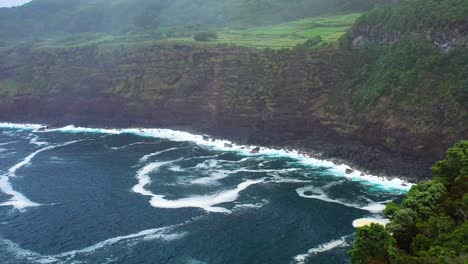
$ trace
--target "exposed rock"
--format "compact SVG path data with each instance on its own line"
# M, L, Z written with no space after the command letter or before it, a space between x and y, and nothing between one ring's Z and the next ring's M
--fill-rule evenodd
M259 153L261 149L258 147L256 147L251 150L251 154L258 154Z
M353 173L355 171L351 169L346 169L345 173L348 174L348 175Z

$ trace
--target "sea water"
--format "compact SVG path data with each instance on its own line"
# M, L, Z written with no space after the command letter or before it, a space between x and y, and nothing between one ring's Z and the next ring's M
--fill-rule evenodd
M260 147L260 151L251 152L259 146L241 146L225 140L217 140L186 132L163 129L100 129L69 126L61 128L47 129L39 125L4 124L0 125L0 263L205 263L209 264L228 263L242 264L265 263L349 263L347 252L354 238L353 221L364 218L383 221L381 213L387 201L398 200L412 186L396 178L392 180L359 172L345 173L349 166L309 157L296 151Z

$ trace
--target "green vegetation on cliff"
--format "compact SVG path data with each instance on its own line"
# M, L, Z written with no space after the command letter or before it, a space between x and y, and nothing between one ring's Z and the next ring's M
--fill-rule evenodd
M468 99L468 24L466 19L468 16L467 1L451 0L408 0L374 10L360 17L352 28L340 40L340 46L346 57L342 69L342 76L337 85L331 92L324 111L321 115L324 123L334 125L336 131L346 135L359 134L359 129L345 131L338 124L355 124L360 121L350 121L349 116L357 120L365 120L378 126L377 135L382 131L392 131L389 136L378 138L371 136L373 142L380 144L391 150L404 149L410 152L434 153L436 148L440 150L467 136Z
M433 180L414 186L400 205L393 203L388 204L384 213L391 219L390 223L385 227L375 224L357 229L356 241L350 253L353 263L358 264L377 263L402 264L451 263L467 263L468 257L468 140L463 140L448 150L446 159L436 163L432 170L435 176Z
M356 27L371 25L377 29L381 37L396 32L400 35L416 31L420 32L425 31L451 31L455 32L459 29L456 27L468 23L468 19L467 15L468 9L468 1L464 0L407 0L391 6L387 6L383 8L379 8L362 16L356 23Z

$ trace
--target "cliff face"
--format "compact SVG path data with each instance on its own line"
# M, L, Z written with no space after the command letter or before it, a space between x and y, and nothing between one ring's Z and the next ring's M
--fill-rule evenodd
M339 65L344 56L336 49L324 50L318 53L301 50L287 51L262 51L239 48L208 48L174 45L157 45L150 47L131 49L112 49L93 47L43 50L31 49L18 49L4 50L1 54L1 81L0 91L2 95L1 114L3 119L45 116L52 121L61 121L68 113L75 120L91 121L91 119L125 122L129 124L146 122L159 125L182 125L203 124L198 126L214 127L240 124L248 130L266 128L284 132L287 128L294 131L309 130L303 125L314 121L314 110L325 102L328 90L336 85L341 73ZM289 125L299 122L300 126Z
M426 41L431 42L437 46L442 52L447 53L458 47L468 47L468 2L461 0L445 0L441 1L429 0L413 0L409 1L403 1L398 4L378 9L362 16L350 32L351 44L354 49L370 45L392 44L401 40L409 36L414 37L418 36Z
M183 127L262 144L299 146L320 151L326 156L348 159L375 171L418 177L427 176L426 172L418 169L419 165L426 165L439 157L447 146L464 135L466 127L459 104L452 104L451 97L439 98L440 105L428 105L422 108L407 102L401 104L389 95L379 98L378 103L364 110L355 107L355 85L345 90L354 54L337 48L331 48L314 51L298 48L288 51L256 50L227 47L203 47L160 44L148 47L132 48L91 46L78 48L46 49L22 48L5 49L0 52L0 121L42 122L64 124L71 123L85 125Z

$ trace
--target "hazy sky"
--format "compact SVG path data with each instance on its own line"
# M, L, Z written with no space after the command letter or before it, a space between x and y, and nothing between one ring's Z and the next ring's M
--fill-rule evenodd
M10 7L15 6L22 5L26 3L32 1L30 0L0 0L0 7Z

